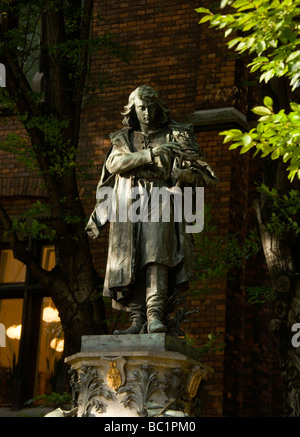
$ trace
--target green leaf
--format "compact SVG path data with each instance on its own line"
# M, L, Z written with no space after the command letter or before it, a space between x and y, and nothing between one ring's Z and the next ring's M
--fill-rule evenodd
M281 149L277 148L272 152L271 157L271 159L274 160L279 158L280 154L280 150Z
M237 0L232 4L232 8L233 7L237 9L243 6L249 5L249 1L247 0Z
M231 129L229 130L220 132L219 134L222 135L230 135L233 137L231 138L238 136L240 136L242 133L242 131L238 129Z
M247 41L246 43L247 47L248 48L249 48L253 45L255 41L255 37L250 37Z
M300 50L298 50L296 51L291 53L286 60L287 63L300 56Z
M252 141L252 139L250 135L249 134L245 134L242 138L242 144L243 142L244 146L246 146L250 145L250 144Z
M246 32L253 28L256 24L256 22L255 21L251 21L249 22L243 27L243 31Z
M272 115L263 115L265 116L261 116L259 120L261 122L267 123L270 122L274 122L273 117Z
M297 87L299 83L300 73L297 73L296 75L292 77L291 83L292 87L292 91L294 91Z
M252 112L258 115L264 116L265 115L270 115L273 113L266 107L262 106L258 106L254 108L253 107Z
M237 37L237 38L232 39L234 40L229 41L228 46L229 49L233 48L233 46L237 44L237 43L241 41L241 37Z
M228 37L228 35L234 30L231 28L230 28L226 30L224 36L226 37L224 38Z
M264 40L263 40L259 41L259 42L257 46L257 53L260 55L266 48L266 44Z
M232 135L228 135L224 138L223 142L226 143L232 140L233 138L233 136Z
M252 145L247 145L249 146L243 146L241 150L240 149L240 154L243 154L249 151L252 147Z
M236 48L237 51L242 51L247 48L247 45L245 41L241 41Z
M199 13L211 14L210 10L206 8L202 7L195 9L195 11Z
M272 98L271 98L267 96L266 96L263 101L263 102L265 106L266 107L272 111L273 107L273 102Z
M220 4L220 8L222 9L227 5L228 1L229 0L222 0Z
M199 24L201 24L211 20L212 16L210 15L207 15L203 16L199 22Z
M294 102L291 102L290 105L291 109L295 112L300 112L300 105Z
M239 147L243 145L242 144L241 142L235 142L237 143L232 143L234 144L230 145L229 150L234 150Z
M260 82L264 81L263 80L267 83L275 74L273 69L271 69L263 73L260 77Z

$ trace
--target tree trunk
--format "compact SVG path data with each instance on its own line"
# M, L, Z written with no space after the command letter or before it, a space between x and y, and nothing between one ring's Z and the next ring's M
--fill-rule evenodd
M100 334L106 334L106 325L105 310L101 295L102 280L94 270L90 253L81 246L73 243L69 248L71 253L68 255L58 256L58 263L53 272L53 279L49 290L54 302L58 308L65 335L65 353L69 355L80 351L81 339L81 335Z
M266 196L262 195L255 205L264 253L276 297L272 303L273 311L270 327L278 354L280 372L284 388L284 394L285 416L300 417L300 350L293 346L292 339L294 333L291 329L295 323L300 323L300 282L295 259L295 238L291 232L280 233L272 232L267 228L272 212L272 206ZM291 188L284 165L279 161L264 162L264 182L267 186L277 188L280 196L286 194Z
M80 351L81 335L106 333L105 314L104 304L101 298L101 280L94 269L87 236L84 229L85 216L78 192L74 154L77 150L79 139L81 106L88 67L88 49L85 43L89 38L94 0L73 0L71 18L64 15L68 9L68 2L46 2L41 9L41 52L40 65L43 76L43 102L32 98L32 90L19 64L18 57L12 46L6 44L2 50L1 60L7 67L7 88L18 113L27 116L24 125L29 135L36 158L48 192L51 211L51 225L56 233L54 243L57 255L56 266L52 272L43 271L38 261L19 240L15 232L11 232L12 224L4 208L0 205L0 221L5 230L9 232L10 243L16 258L24 263L53 299L59 312L65 335L65 354L69 355ZM12 2L10 10L0 24L0 39L9 37L9 33L18 32L18 17L22 6L27 3ZM72 63L60 51L65 44L69 44L78 63ZM55 126L50 124L51 120L63 125L57 136L58 144L50 138ZM73 17L77 20L73 34L68 30L65 23ZM62 162L70 163L56 172L55 168Z
M293 296L289 302L288 299L278 300L275 305L274 318L270 326L273 328L273 334L277 347L279 358L280 371L285 391L285 415L289 417L300 417L300 350L292 344L292 338L294 335L292 328L294 324L299 323L300 319L300 281L294 276L291 281L291 288L286 292Z

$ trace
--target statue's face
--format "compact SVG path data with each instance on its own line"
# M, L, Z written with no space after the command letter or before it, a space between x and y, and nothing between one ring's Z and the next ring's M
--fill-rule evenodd
M144 100L137 97L135 101L135 109L137 117L141 125L151 126L155 123L156 111L156 105L155 103L148 100Z

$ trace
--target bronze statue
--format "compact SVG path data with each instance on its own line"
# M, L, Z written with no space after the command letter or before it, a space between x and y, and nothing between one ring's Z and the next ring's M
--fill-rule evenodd
M172 207L167 221L162 219L167 203L160 199L158 203L150 202L154 195L155 189L170 189L175 185L196 187L214 185L217 179L207 163L201 159L202 153L190 128L169 119L169 112L157 93L152 87L144 85L137 88L130 94L128 104L124 108L123 128L110 135L112 146L106 157L97 190L97 202L86 228L90 238L97 238L102 227L110 221L108 256L104 287L104 296L110 296L114 308L130 311L131 326L123 331L115 331L114 334L135 334L143 332L154 333L167 332L164 323L167 298L170 293L187 289L190 280L194 278L194 252L192 235L185 232L184 221L175 221ZM143 220L109 220L107 213L107 208L103 208L103 192L109 187L116 196L110 200L114 205L116 211L122 213L132 205L132 187L145 194L147 210ZM159 220L150 220L152 212L159 216ZM146 203L138 205L144 209Z

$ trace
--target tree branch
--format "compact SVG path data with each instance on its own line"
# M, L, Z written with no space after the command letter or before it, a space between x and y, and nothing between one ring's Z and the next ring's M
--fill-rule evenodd
M26 265L41 284L42 285L48 288L51 283L51 274L47 271L42 268L40 264L27 249L25 243L21 242L18 238L16 233L13 229L11 220L2 204L0 202L0 223L4 229L7 233L10 246L13 251L13 254L15 258Z
M84 87L85 87L88 68L89 56L88 50L85 46L79 53L78 56L78 62L82 69L76 84L74 88L74 96L73 98L75 106L74 139L74 143L78 142L80 129L80 124L81 110L83 94ZM81 30L79 38L81 41L85 41L89 39L91 30L91 24L94 1L92 0L86 0L84 3L84 10L82 20Z

